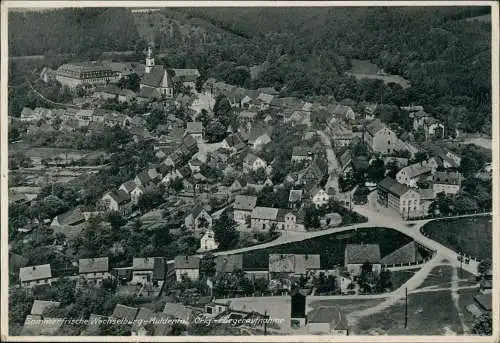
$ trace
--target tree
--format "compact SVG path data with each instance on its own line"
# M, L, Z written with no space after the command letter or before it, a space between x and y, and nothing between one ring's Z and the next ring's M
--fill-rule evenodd
M304 222L304 224L306 228L319 228L320 226L320 221L318 209L314 206L314 205L310 204L305 207Z
M492 335L492 318L490 314L488 313L482 313L481 315L476 318L473 324L472 330L474 334L484 336L488 336Z
M211 143L219 142L223 140L225 138L226 134L226 128L222 122L221 122L219 117L219 119L211 122L209 124L205 131L205 136L208 142Z
M222 95L220 95L216 97L214 106L213 111L215 115L215 116L219 121L225 125L229 124L232 111L232 108L230 103L226 96L221 94Z
M203 256L200 261L200 275L202 276L202 280L204 278L210 278L214 276L216 271L215 267L216 267L215 259L214 255L209 253Z
M385 172L386 170L384 162L382 159L377 159L373 161L372 161L369 166L367 170L367 178L372 181L374 182L378 182L384 178L385 176Z
M86 93L85 94L85 89L80 85L78 85L75 90L76 90L76 93L78 97L84 97Z
M416 152L414 158L414 163L419 163L427 160L428 159L428 155L427 152L423 151L418 151L420 152Z
M230 216L228 211L224 211L219 218L214 222L213 229L215 236L216 241L219 242L219 249L227 249L232 248L236 246L239 240L239 233L236 229L236 224L231 216Z
M392 285L392 277L391 272L389 269L383 268L380 273L377 284L377 289L379 292L383 292L387 289L391 289Z

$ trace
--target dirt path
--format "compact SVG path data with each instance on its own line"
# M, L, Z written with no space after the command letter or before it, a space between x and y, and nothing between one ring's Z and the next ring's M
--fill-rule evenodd
M459 316L460 322L462 326L464 334L466 334L469 332L469 328L466 325L464 321L464 316L460 309L459 298L460 296L457 291L458 289L458 283L459 281L457 269L455 266L451 266L453 267L451 285L451 297L455 307Z

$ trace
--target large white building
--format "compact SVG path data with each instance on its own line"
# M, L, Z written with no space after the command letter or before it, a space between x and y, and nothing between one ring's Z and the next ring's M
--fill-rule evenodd
M118 73L112 71L111 69L100 62L77 62L60 65L56 72L56 80L60 82L62 86L67 86L74 90L77 86L81 86L85 88L91 88L97 86L104 86L118 81Z

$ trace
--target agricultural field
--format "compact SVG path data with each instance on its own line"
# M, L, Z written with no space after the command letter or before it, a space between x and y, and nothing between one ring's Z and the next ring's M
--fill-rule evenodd
M333 268L344 264L344 253L346 244L379 244L382 257L411 242L411 238L397 231L387 228L365 228L327 235L313 238L298 242L294 242L244 253L243 258L243 263L246 270L268 269L268 255L274 253L293 254L320 254L321 262L321 268Z
M492 220L491 216L479 216L475 217L460 218L448 220L439 220L433 221L425 225L422 230L428 237L456 251L461 248L465 254L483 260L492 260Z

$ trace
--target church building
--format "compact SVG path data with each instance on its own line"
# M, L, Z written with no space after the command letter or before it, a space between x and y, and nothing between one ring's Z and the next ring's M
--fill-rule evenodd
M173 97L173 83L171 77L168 73L167 69L163 66L159 66L155 65L153 54L151 47L149 47L147 52L145 70L143 78L141 80L140 85L141 91L148 89L157 91L161 96L168 97Z

